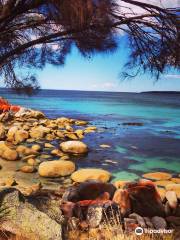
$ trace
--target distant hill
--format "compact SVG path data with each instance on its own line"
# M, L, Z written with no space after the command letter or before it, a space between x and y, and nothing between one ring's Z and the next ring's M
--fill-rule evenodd
M142 93L151 94L180 94L180 91L147 91L145 92L141 92L142 95Z

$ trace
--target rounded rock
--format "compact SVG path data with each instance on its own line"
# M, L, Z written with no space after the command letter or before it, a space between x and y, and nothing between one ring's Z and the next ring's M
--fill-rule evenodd
M64 153L65 152L77 154L83 154L88 152L88 148L86 144L80 141L65 141L67 142L62 142L60 145L60 147Z
M69 175L75 171L75 164L73 162L69 161L56 160L54 161L48 161L44 162L39 165L39 169L38 171L40 176L45 177L56 177L67 176Z
M84 182L88 180L98 180L102 182L108 182L110 179L111 175L108 171L101 169L94 169L89 168L85 169L81 169L75 172L71 175L72 180L76 182Z
M26 166L22 166L20 169L21 172L26 173L32 173L36 171L36 169L32 166L27 166L29 165Z

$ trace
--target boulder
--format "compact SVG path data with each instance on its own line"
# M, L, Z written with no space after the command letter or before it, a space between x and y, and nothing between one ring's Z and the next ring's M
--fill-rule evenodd
M10 148L6 145L4 141L1 141L0 144L0 151L1 149L0 154L0 156L5 159L10 161L14 161L18 159L18 153L16 152L17 151Z
M61 224L59 224L47 214L42 211L38 210L33 204L29 203L26 199L18 190L11 188L6 188L0 191L0 200L2 208L8 209L7 221L1 223L1 228L5 230L9 231L18 236L21 232L21 239L26 239L47 240L62 240L62 229ZM41 205L44 203L41 201Z
M33 151L38 152L41 150L41 146L38 144L34 144L31 148Z
M121 213L124 216L128 216L131 212L131 204L128 191L125 189L126 190L121 189L117 189L119 190L116 190L115 195L114 193L113 201L119 205Z
M18 153L18 154L22 156L26 156L30 155L35 154L35 151L32 149L22 145L19 145L16 149L16 150Z
M8 131L7 136L7 140L12 142L13 141L15 140L15 136L16 132L20 129L16 126L12 126Z
M41 125L36 127L35 127L31 129L30 134L31 138L38 139L42 138L46 135L44 134L50 133L50 129Z
M167 191L165 197L166 195L166 199L168 200L169 205L172 209L176 209L178 202L176 194L174 191Z
M105 183L98 181L94 181L90 180L92 181L88 181L78 184L80 185L75 185L73 186L68 189L67 190L63 196L63 198L65 201L76 202L84 200L94 200L101 197L104 193L108 193L109 194L109 198L112 199L115 191L117 189L110 183Z
M89 206L87 212L87 218L86 216L89 225L91 229L92 228L95 228L99 226L102 220L103 216L103 207L101 206Z
M166 229L167 228L167 224L164 218L157 216L155 216L151 218L151 221L154 226L155 229Z
M140 227L145 228L146 228L146 224L144 218L139 215L135 213L133 213L129 215L129 218L135 219L138 223Z
M71 175L72 180L76 182L84 182L88 180L98 180L102 182L107 182L109 181L111 176L110 172L106 171L107 170L99 169L88 168L86 169L81 169L75 172Z
M178 199L180 199L180 184L170 184L166 186L166 190L169 191L174 191L175 192Z
M26 166L22 166L20 169L21 172L28 173L32 173L36 171L36 169L32 166L24 165Z
M0 140L5 138L6 132L5 128L3 124L0 124Z
M178 226L180 226L180 217L172 216L168 216L167 218L166 216L166 221L171 224Z
M75 171L75 164L73 162L69 161L56 160L54 161L48 161L44 162L39 165L39 169L38 171L40 176L45 177L56 177L67 176L71 174L71 173Z
M29 133L27 131L23 130L19 130L15 132L15 135L14 139L16 143L20 143L24 141L29 137Z
M171 177L171 174L164 172L153 172L151 173L147 173L143 175L143 177L151 180L167 180L171 179L172 175Z
M63 142L60 144L60 148L61 148L63 152L78 154L83 154L88 152L88 148L86 144L80 141L65 141L67 142Z
M132 209L133 212L139 214L140 216L147 217L160 216L164 216L165 214L164 207L162 203L160 195L159 195L153 182L145 180L146 181L140 180L142 181L127 184L126 187L127 191L128 191Z

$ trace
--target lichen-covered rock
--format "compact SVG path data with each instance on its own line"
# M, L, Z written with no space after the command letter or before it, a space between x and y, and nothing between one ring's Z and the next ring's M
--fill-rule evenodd
M54 161L50 161L44 162L39 165L39 169L38 171L40 176L45 177L56 177L67 176L71 174L71 173L75 171L75 164L73 162L69 161L56 160Z
M80 141L65 141L67 142L63 142L60 144L60 148L61 148L63 152L78 154L83 154L88 152L88 148L86 144Z
M98 180L102 182L107 182L109 181L111 176L110 172L106 171L107 170L99 169L87 168L85 169L81 169L75 172L71 175L72 180L76 182L84 182L88 180Z
M26 200L18 190L11 188L6 188L0 191L0 196L1 206L8 210L8 213L6 217L6 221L1 222L1 228L8 231L10 230L15 234L21 233L25 237L29 237L34 240L62 240L62 231L61 224L59 224L45 213L39 210L33 205L27 202Z

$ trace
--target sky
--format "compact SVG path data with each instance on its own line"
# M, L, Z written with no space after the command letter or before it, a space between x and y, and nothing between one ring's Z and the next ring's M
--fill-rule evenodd
M87 59L81 56L77 49L73 49L70 55L67 56L66 62L64 66L56 67L48 65L44 70L38 73L38 77L41 88L46 89L74 90L99 91L107 91L130 92L155 91L180 91L180 75L176 72L170 72L161 76L161 77L157 82L155 78L147 74L140 75L130 80L123 80L120 76L121 72L123 71L123 67L126 62L127 55L128 49L126 43L124 41L115 53L107 54L100 54L96 55L90 59Z
M130 92L155 91L180 91L180 73L174 72L170 72L161 76L161 77L158 81L150 75L146 74L138 76L131 80L123 80L120 78L120 74L123 70L123 67L126 62L127 57L128 49L126 42L122 41L122 43L118 49L115 53L110 55L100 54L95 56L89 60L84 58L78 53L77 49L74 48L71 54L67 57L66 64L62 67L57 68L49 65L41 72L38 74L41 87L47 89L77 90L98 91L107 91ZM161 6L168 7L175 7L180 6L180 0L143 0L143 1ZM132 9L135 12L141 14L142 10L137 7ZM127 3L125 6L129 7Z
M81 56L77 49L74 47L70 55L67 56L66 62L64 66L56 67L48 65L41 71L37 72L37 76L42 89L76 90L99 91L107 91L130 92L155 91L180 91L180 73L174 72L170 72L163 75L161 77L157 82L155 78L147 74L140 75L135 78L131 80L124 80L124 81L120 78L120 74L123 70L123 66L126 62L128 50L128 46L124 40L120 41L120 46L115 53L107 54L100 54L96 55L90 59L87 59ZM165 7L175 7L180 6L180 0L142 0L145 2L161 5ZM139 14L143 12L138 8L133 8L133 11Z

